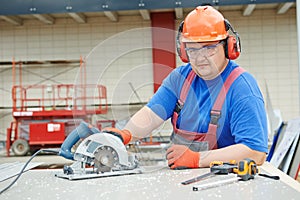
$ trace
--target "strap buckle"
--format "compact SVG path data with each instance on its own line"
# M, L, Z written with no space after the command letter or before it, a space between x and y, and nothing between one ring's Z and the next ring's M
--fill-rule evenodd
M184 103L179 100L178 100L175 107L174 111L178 114L180 113L184 105Z
M217 110L211 110L210 115L210 124L218 125L218 121L221 116L221 111Z

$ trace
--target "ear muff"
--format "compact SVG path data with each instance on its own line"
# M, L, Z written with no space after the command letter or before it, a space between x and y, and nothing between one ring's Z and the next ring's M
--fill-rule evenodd
M238 58L240 54L240 50L239 50L236 38L233 36L228 36L227 40L226 38L225 50L225 54L226 58L233 60Z
M229 22L229 21L225 19L225 23L226 31L230 31L229 30L234 34L233 36L231 35L228 36L225 42L225 48L224 46L225 52L226 59L227 58L233 60L238 58L241 52L241 47L240 38L238 34L233 28Z
M176 40L176 48L178 55L182 61L183 62L187 63L188 61L189 63L189 60L185 50L185 44L181 42L181 36L183 29L184 22L182 21L179 26L177 35Z

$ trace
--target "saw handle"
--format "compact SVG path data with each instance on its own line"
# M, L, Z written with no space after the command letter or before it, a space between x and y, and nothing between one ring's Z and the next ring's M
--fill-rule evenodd
M86 138L88 136L96 133L100 133L100 132L97 128L93 127L87 123L83 121L82 121L79 126L76 127L67 137L64 141L62 145L60 150L59 155L67 159L74 160L73 155L73 154L71 151L72 147L82 138Z
M116 128L111 127L107 127L102 130L102 132L105 132L113 135L117 137L121 140L124 145L126 145L131 141L132 137L132 135L130 131L125 129L121 130Z

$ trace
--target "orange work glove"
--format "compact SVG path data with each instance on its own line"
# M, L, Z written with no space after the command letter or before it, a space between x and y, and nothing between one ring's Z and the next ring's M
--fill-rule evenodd
M171 169L190 168L199 168L200 153L199 152L195 152L191 150L186 146L182 145L172 145L167 151L167 156L168 164Z
M101 131L104 132L109 133L114 135L120 138L125 146L127 144L131 141L132 138L132 135L130 131L128 130L120 130L116 128L112 128L109 127L105 128Z

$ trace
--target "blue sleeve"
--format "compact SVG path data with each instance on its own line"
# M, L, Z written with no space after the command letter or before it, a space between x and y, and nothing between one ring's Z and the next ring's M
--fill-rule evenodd
M177 99L173 92L171 91L167 88L163 86L161 86L154 95L148 103L147 106L161 118L164 120L166 120L172 116L177 100Z
M177 68L171 72L164 80L162 84L156 92L148 103L147 106L161 118L164 120L166 120L172 116L177 102L180 91L186 75L183 75L181 69L183 68Z
M254 150L262 152L268 152L268 141L267 122L265 108L263 98L255 80L251 78L248 78L248 87L240 87L245 91L236 93L240 95L238 101L235 101L234 105L232 106L230 122L231 131L236 144L240 143L245 145Z

